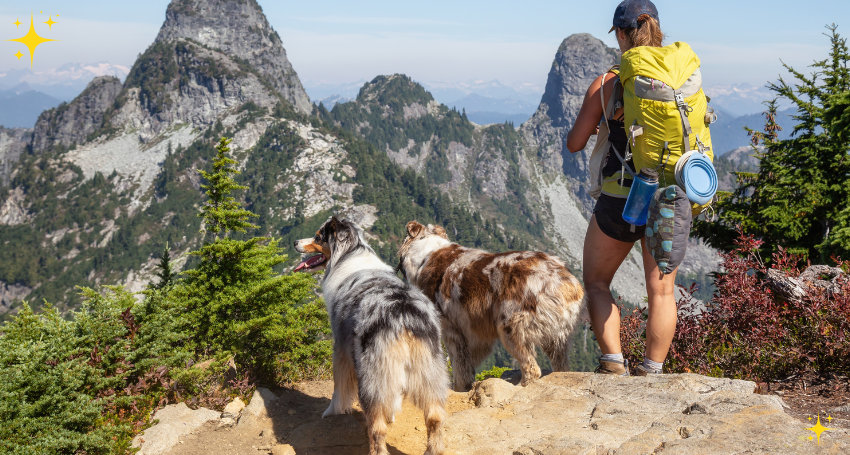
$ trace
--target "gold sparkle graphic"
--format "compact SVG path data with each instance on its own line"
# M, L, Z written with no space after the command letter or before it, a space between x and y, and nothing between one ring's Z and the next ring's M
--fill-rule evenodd
M43 22L48 25L51 31L52 31L52 25L56 23L56 22L52 20L52 16L50 16L48 21Z
M12 23L17 26L16 27L16 28L21 24L17 18L15 22Z
M20 58L21 58L23 54L22 55L19 49L16 53L17 54L12 54L15 56L20 60Z
M12 41L19 42L27 46L30 52L31 62L31 69L34 61L34 53L37 46L45 42L54 41L58 41L58 40L43 38L37 34L34 28L34 20L31 12L31 21L28 33L23 37L16 39L10 39L6 41Z
M827 431L834 430L834 429L824 427L821 424L819 416L818 415L816 425L810 428L806 429L815 433L817 437L817 442L819 446L821 434ZM808 439L813 441L814 437L813 436L809 436ZM830 423L832 419L830 415L827 419ZM811 417L809 417L808 420L811 421Z

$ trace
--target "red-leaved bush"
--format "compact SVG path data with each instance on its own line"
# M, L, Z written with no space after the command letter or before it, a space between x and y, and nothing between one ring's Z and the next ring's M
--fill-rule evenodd
M804 285L807 295L801 299L784 299L768 286L766 279L770 267L786 276L797 277L800 273L800 258L780 249L767 267L757 253L762 242L749 235L739 235L735 250L722 256L723 273L715 279L716 291L711 301L700 309L697 301L686 296L678 301L679 320L666 365L667 372L674 373L692 372L717 377L739 378L757 381L771 381L804 372L850 374L850 281L847 274L850 263L833 258L846 273L835 280L839 291ZM621 337L624 353L632 365L637 365L644 357L646 311L637 309L626 316L621 323Z

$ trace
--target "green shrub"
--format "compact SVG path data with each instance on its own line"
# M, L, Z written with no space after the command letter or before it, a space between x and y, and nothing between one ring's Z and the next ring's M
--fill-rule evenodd
M483 371L479 373L475 376L475 381L482 381L489 378L501 378L503 373L511 369L508 367L501 367L495 366L487 370Z

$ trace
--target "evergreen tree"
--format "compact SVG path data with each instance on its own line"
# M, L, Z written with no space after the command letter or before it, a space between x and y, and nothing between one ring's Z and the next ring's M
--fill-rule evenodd
M151 283L148 288L157 289L164 289L174 284L177 274L173 272L173 270L170 255L170 249L167 243L160 258L160 262L158 266L159 270L156 275L159 279L159 282L155 284Z
M696 232L713 246L725 251L731 251L738 226L745 233L754 234L765 240L765 248L772 251L783 246L814 261L826 262L832 254L850 256L850 132L850 72L847 67L850 56L846 42L836 31L836 25L828 26L831 48L829 58L814 63L815 72L809 77L784 64L796 80L791 86L781 77L778 82L769 84L769 88L779 96L796 104L798 124L789 140L777 140L776 101L767 104L765 128L763 132L749 131L754 145L763 144L764 152L755 152L761 161L758 173L737 173L740 187L735 193L725 195L718 205L719 223L697 222Z
M331 351L330 342L326 340L329 330L328 320L322 301L316 297L316 282L311 276L304 274L280 275L273 269L288 259L281 252L278 240L259 237L239 241L226 236L233 231L242 232L254 227L246 219L257 216L243 207L230 195L233 190L245 188L233 182L232 176L236 171L229 166L237 163L227 156L229 139L219 140L212 173L201 172L210 184L205 186L209 199L200 210L208 231L216 234L216 239L189 254L200 257L199 265L185 273L184 285L174 288L174 298L185 303L194 336L193 347L205 355L218 352L228 352L235 355L237 362L276 382L297 379L307 370L325 368Z
M231 191L247 189L247 186L238 185L232 176L240 173L231 166L238 163L226 155L231 150L228 146L232 139L222 137L216 147L216 156L213 162L213 172L200 171L202 177L208 181L208 185L201 185L209 199L204 205L199 216L203 218L206 225L205 230L218 236L221 231L225 237L228 231L245 233L248 228L258 228L246 220L250 218L259 216L243 208L231 195Z

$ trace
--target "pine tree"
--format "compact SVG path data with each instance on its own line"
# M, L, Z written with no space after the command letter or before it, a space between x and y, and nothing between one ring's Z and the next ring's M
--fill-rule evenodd
M226 236L228 231L245 233L248 228L254 229L258 227L246 220L250 218L259 216L243 208L231 195L232 191L245 189L249 187L238 185L232 176L240 173L232 167L238 162L228 157L230 139L222 137L216 147L216 156L213 162L213 172L200 171L202 177L209 182L205 185L201 185L209 199L204 205L199 216L203 218L206 225L205 229L207 233L212 233L217 237L219 233Z
M156 275L159 279L159 282L155 284L151 283L148 287L155 289L164 289L174 284L177 274L173 272L173 269L170 256L170 249L167 243L160 258L160 262L158 266L159 270Z
M765 248L771 252L781 245L814 261L826 262L832 254L850 256L850 132L850 72L847 65L850 60L846 39L839 37L836 25L828 26L831 49L829 58L813 63L815 70L810 77L784 64L796 81L790 85L783 78L767 86L778 95L790 101L798 108L796 118L799 122L790 139L777 140L776 101L767 104L765 128L763 132L749 131L754 145L762 144L765 150L755 152L760 160L759 173L738 173L740 187L734 194L728 195L718 204L719 223L697 222L696 232L713 246L725 251L731 251L738 226L745 233L754 234L765 240Z
M174 297L184 303L194 336L193 347L203 355L218 353L232 353L241 366L251 368L257 374L274 381L297 380L306 370L326 368L331 349L327 336L330 332L324 305L316 296L316 280L305 274L282 275L273 270L288 259L281 252L278 240L260 237L243 240L228 238L228 233L245 231L256 227L245 220L256 215L245 209L231 195L232 191L245 188L236 184L232 177L237 171L231 167L236 162L227 156L229 139L223 138L219 141L212 172L201 172L210 184L204 186L209 199L200 210L206 224L206 232L215 234L215 239L189 254L200 257L200 263L195 268L185 272L182 285L174 288Z

